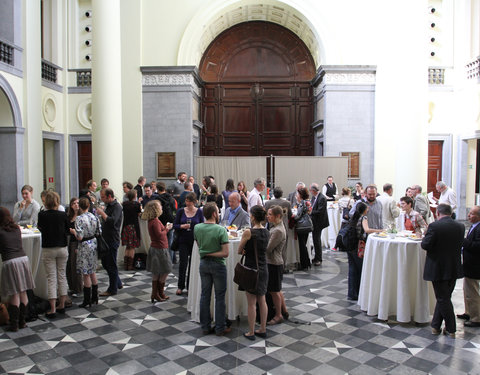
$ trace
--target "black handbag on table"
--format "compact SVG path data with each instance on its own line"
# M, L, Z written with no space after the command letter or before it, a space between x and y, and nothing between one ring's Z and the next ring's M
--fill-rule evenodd
M246 266L243 263L245 256L243 253L242 257L235 267L234 274L234 282L240 286L243 289L247 291L256 290L258 281L258 262L257 245L257 241L255 237L254 242L254 246L255 254L257 269L253 269Z

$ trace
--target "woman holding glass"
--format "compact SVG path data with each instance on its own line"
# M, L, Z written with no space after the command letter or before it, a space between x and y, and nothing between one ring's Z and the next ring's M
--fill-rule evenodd
M21 190L23 200L15 204L14 209L13 216L13 220L18 224L22 226L31 225L36 227L38 219L38 214L40 210L40 204L33 199L33 188L29 185L24 185Z
M56 311L62 314L65 313L65 302L67 295L68 287L66 277L66 267L68 255L67 244L67 235L69 234L70 224L66 213L58 210L60 198L58 194L54 192L48 192L45 198L45 210L40 212L38 216L38 228L42 234L41 238L42 244L42 259L45 270L47 274L47 288L48 298L50 305L50 311L45 314L46 317L52 319L56 317ZM58 297L58 308L56 308L56 301Z
M178 295L182 295L184 289L189 287L190 265L190 259L194 242L193 230L196 224L203 223L204 219L202 211L196 207L197 200L196 198L196 194L192 192L187 194L185 198L185 207L181 208L177 211L173 227L175 230L175 234L178 238L179 264L178 287L176 294ZM187 271L188 266L188 277L186 277Z
M261 225L265 220L265 211L262 206L256 205L251 208L250 213L250 217L252 228L246 229L243 234L238 249L238 254L245 254L245 266L254 269L258 269L258 278L256 290L247 290L246 294L248 306L248 321L249 331L244 333L244 337L250 340L255 340L255 335L265 339L267 335L266 331L267 307L265 296L267 291L268 277L268 270L266 262L266 253L269 237L269 231ZM259 306L260 316L260 329L255 331L256 306L257 302Z
M77 267L77 273L83 275L83 281L84 285L83 290L84 296L83 303L79 307L91 306L92 303L98 304L98 282L96 277L97 259L97 239L94 237L101 234L101 230L100 221L93 214L89 212L90 205L90 201L88 197L83 197L79 199L79 214L75 221L75 229L70 230L76 237L79 242L76 267Z

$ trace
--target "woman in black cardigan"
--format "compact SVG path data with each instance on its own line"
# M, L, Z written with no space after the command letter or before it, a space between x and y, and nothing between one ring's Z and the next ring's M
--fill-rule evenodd
M48 192L45 199L45 206L46 210L40 212L38 218L38 227L42 234L42 259L46 273L47 273L48 297L51 309L46 313L46 317L52 319L56 317L56 312L65 313L65 302L68 288L66 277L66 267L68 255L67 244L67 236L69 233L69 220L67 214L58 210L59 203L60 199L58 194L54 192ZM56 302L57 296L59 299L58 308L56 308Z

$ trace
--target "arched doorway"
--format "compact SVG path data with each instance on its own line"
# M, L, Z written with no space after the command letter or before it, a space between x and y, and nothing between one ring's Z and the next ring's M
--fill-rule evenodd
M220 34L209 46L203 56L199 69L201 78L205 81L202 97L202 121L204 125L201 141L201 154L207 156L294 155L313 155L313 134L311 126L313 119L313 95L311 83L316 71L314 61L307 47L293 32L279 25L267 22L256 21L238 24Z

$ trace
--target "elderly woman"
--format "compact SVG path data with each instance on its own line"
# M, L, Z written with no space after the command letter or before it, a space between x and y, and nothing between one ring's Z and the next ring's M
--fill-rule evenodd
M21 190L23 200L15 204L14 209L13 216L13 220L18 224L22 226L29 225L36 226L38 219L38 214L40 210L40 204L32 198L33 192L33 188L29 185L24 185Z
M92 303L98 304L98 282L96 277L97 259L97 239L94 237L101 235L101 230L100 221L89 211L90 205L90 201L88 197L83 197L79 199L79 213L75 221L75 229L71 229L70 232L75 235L79 242L76 265L77 273L83 275L83 298L83 303L79 307L91 306Z
M181 208L177 211L173 227L178 238L178 247L180 258L178 280L178 288L176 292L177 296L182 294L186 284L188 290L190 271L190 259L194 242L194 226L204 222L203 212L195 206L197 202L196 193L191 192L186 195L185 202L185 208ZM187 271L188 267L188 277L186 277Z
M126 194L127 201L123 201L123 225L121 234L122 246L125 246L124 265L126 271L134 270L134 263L135 249L140 247L140 235L139 216L141 213L141 205L136 199L137 190L131 189Z
M423 218L418 212L413 210L413 198L406 196L401 198L400 199L400 205L401 209L405 212L404 222L404 226L405 230L408 230L414 232L419 236L422 236L422 232L427 229L427 224Z
M68 217L66 213L58 210L60 197L56 192L48 192L45 198L45 210L40 212L38 216L38 227L42 234L41 238L42 242L42 259L47 276L47 292L50 305L50 311L45 314L47 318L52 319L56 317L56 311L62 314L65 313L65 302L68 289L66 277L66 267L68 255L67 244L67 236L70 232L70 226ZM56 299L59 298L58 308L56 308Z
M158 218L162 213L162 207L159 200L154 200L147 203L142 216L142 220L148 220L148 229L151 240L150 248L147 256L146 269L152 273L152 285L151 302L154 303L155 301L162 302L170 298L164 294L165 283L168 275L172 269L172 263L168 248L167 232L171 230L173 225L170 223L165 227Z
M273 325L283 322L283 315L288 316L284 296L282 292L283 268L284 261L282 256L284 248L286 244L286 232L283 220L283 209L279 206L273 206L267 210L267 218L270 228L270 236L266 251L268 271L268 280L267 291L271 294L275 309L275 316L266 324Z
M28 301L26 290L35 288L29 261L23 249L20 229L11 216L9 210L0 206L0 252L2 261L1 286L2 294L9 297L8 304L8 308L10 324L8 330L14 332L26 327L25 318Z
M250 213L250 217L252 228L244 230L238 249L238 254L245 254L245 266L258 270L258 280L256 290L247 290L246 294L248 306L248 321L249 331L243 336L250 340L255 340L256 335L263 338L267 336L266 330L267 310L265 295L267 290L268 276L268 269L266 263L266 253L269 237L269 231L261 225L265 220L265 211L262 206L256 205L251 208ZM260 316L260 329L255 331L256 306L257 302L259 306ZM255 251L256 249L258 260L258 265L256 258Z

